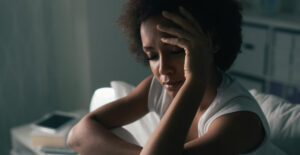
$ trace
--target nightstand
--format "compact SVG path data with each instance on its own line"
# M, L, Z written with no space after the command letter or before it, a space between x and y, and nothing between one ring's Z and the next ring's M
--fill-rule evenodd
M11 132L12 147L11 152L10 150L11 155L47 155L41 151L40 150L39 148L32 145L30 134L33 129L31 125L31 123L28 124L12 128L10 132ZM82 111L71 112L78 118L78 120L88 112L84 111L80 110Z

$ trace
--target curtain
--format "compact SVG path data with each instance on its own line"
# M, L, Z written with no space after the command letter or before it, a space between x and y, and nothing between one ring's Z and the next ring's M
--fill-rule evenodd
M67 111L89 107L89 99L91 94L90 83L90 69L88 39L86 16L86 0L80 0L0 0L0 135L1 139L0 144L0 154L8 154L10 147L10 138L9 131L11 127L31 122L45 114L54 110L63 110Z

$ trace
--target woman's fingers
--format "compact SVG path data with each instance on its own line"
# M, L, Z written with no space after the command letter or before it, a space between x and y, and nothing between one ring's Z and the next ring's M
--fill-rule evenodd
M181 38L188 40L190 40L191 36L192 38L191 34L181 29L173 27L167 27L163 25L157 25L157 29L162 32L172 35L176 37Z
M176 14L165 11L162 12L163 17L164 17L170 20L176 24L177 24L185 30L191 33L192 34L196 33L197 32L193 25L188 21L180 16Z
M193 16L191 13L181 6L179 8L181 14L186 18L196 27L199 32L204 34L204 32L202 28L198 22Z
M172 45L177 46L185 50L186 53L189 46L189 42L187 40L180 38L161 38L161 41L164 43Z

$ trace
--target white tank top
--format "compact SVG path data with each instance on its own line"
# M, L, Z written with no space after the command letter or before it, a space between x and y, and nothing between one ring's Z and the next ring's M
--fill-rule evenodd
M208 130L211 123L219 117L223 115L239 111L249 111L255 113L260 119L263 125L265 132L265 137L263 143L255 150L246 155L258 155L258 154L262 155L266 150L265 148L268 146L269 140L270 131L268 123L259 105L249 92L243 87L235 80L229 75L225 73L222 73L222 81L220 85L217 90L217 94L215 98L211 104L208 108L200 118L198 124L198 135L199 137L205 134ZM148 107L150 111L155 111L162 119L162 117L171 103L173 99L167 94L166 89L162 87L158 81L153 77L150 88L148 98Z

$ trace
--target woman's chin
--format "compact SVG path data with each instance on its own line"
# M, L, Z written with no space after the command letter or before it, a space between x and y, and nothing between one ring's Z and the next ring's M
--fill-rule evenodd
M169 86L170 87L166 86L165 87L165 88L169 96L171 96L173 99L175 97L179 90L182 86L183 82L180 82L180 83L176 85L171 87Z
M171 99L175 98L176 94L177 94L178 90L174 90L170 91L167 90L168 95L171 97L173 98Z

